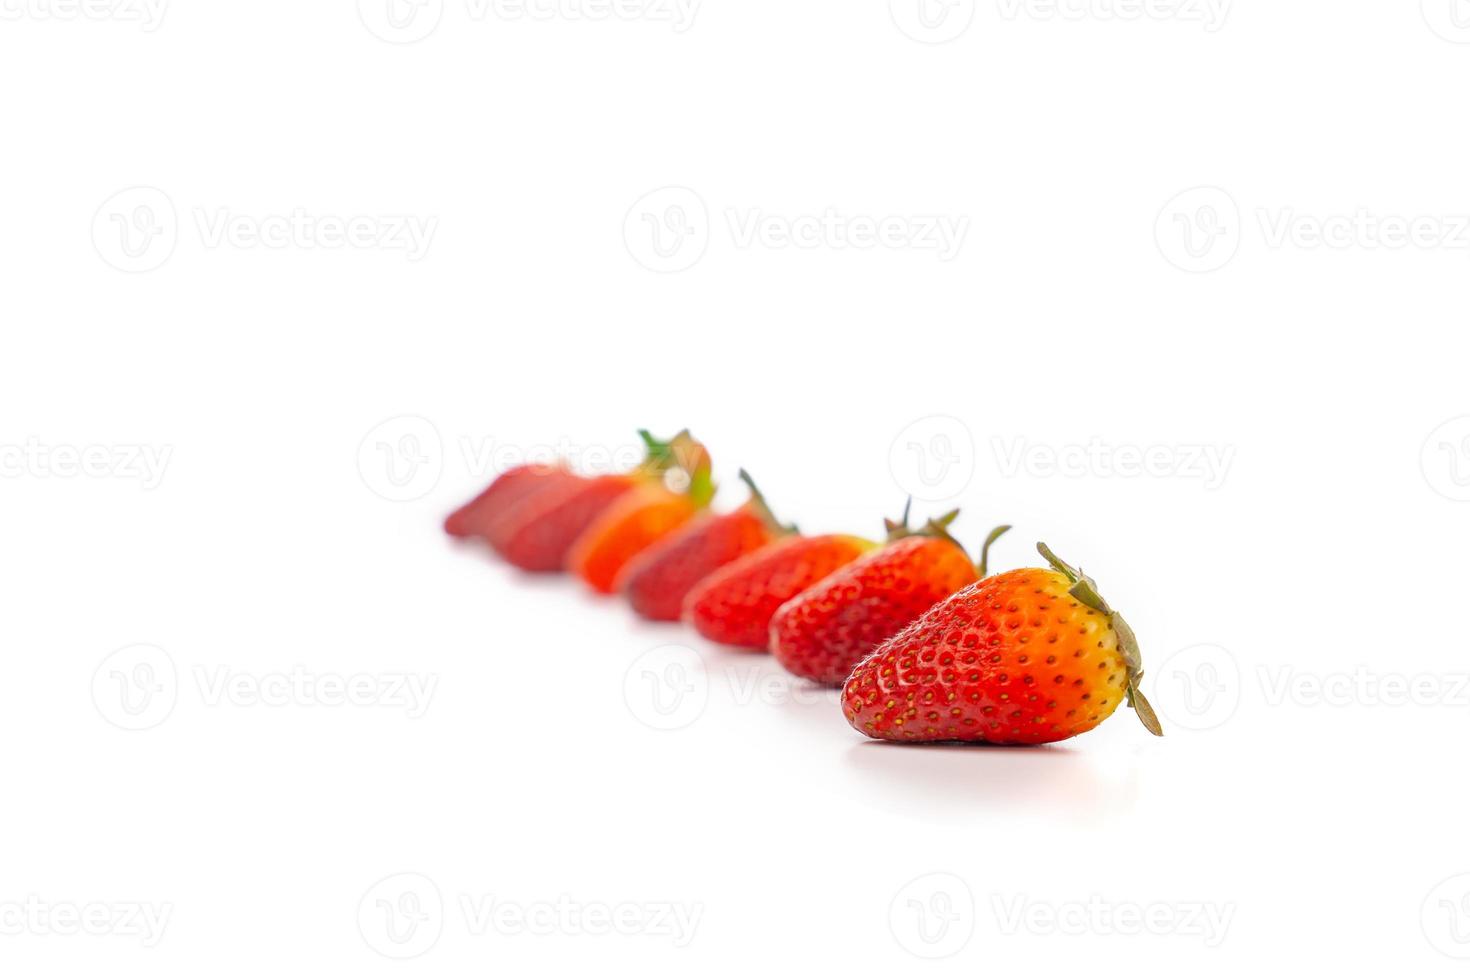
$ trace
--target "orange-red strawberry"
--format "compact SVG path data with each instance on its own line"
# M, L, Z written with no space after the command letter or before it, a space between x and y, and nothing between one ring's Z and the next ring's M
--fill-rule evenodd
M647 482L619 498L595 518L575 542L568 555L567 567L598 592L613 593L618 575L629 561L649 547L685 525L707 507L714 493L708 454L703 447L687 439L682 445L677 439L675 447L681 458L679 475L687 484L678 494L661 483Z
M945 529L958 514L957 510L927 525L917 533L909 531L905 523L890 529L890 544L843 567L781 606L771 621L771 652L793 674L827 685L841 685L859 662L937 603L984 575L989 547L1008 527L996 528L984 544L979 569Z
M768 648L771 618L783 603L826 576L876 547L875 543L856 537L843 535L807 536L793 535L777 541L714 572L696 586L687 597L684 615L706 639L763 652Z
M457 538L482 537L487 535L490 524L523 499L559 483L576 479L560 462L547 464L530 463L514 467L502 473L481 493L448 516L444 523L445 532Z
M844 686L841 704L852 727L871 738L909 742L948 741L1029 744L1056 742L1093 729L1126 700L1153 734L1163 734L1154 712L1138 688L1143 672L1137 641L1130 627L1100 596L1093 581L1038 544L1051 569L1018 569L972 584L936 606L885 644L856 668Z
M617 590L624 593L637 613L650 620L672 621L680 619L686 595L704 578L717 569L772 542L778 537L796 531L779 525L747 473L741 469L740 476L750 488L751 498L745 505L728 514L701 517L648 549L627 564L616 583Z
M571 546L608 507L635 488L658 484L681 465L681 457L703 456L703 449L684 431L668 442L661 442L640 431L649 451L643 464L631 472L589 478L568 474L520 498L504 509L480 521L478 531L507 561L527 571L559 571L566 567Z

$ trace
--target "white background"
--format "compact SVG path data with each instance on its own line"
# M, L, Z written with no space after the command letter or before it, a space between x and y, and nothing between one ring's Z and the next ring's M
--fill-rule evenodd
M931 976L997 973L1226 977L1269 962L1449 978L1470 958L1470 888L1463 750L1470 707L1462 616L1470 490L1464 93L1470 76L1470 9L1441 2L1067 4L917 3L707 0L677 23L663 5L547 9L432 2L393 29L380 2L171 3L149 22L131 5L2 2L4 375L0 388L0 588L6 625L0 707L9 788L0 815L0 972L17 977L614 975L744 977L758 971ZM914 492L924 513L960 505L966 542L1009 520L997 567L1032 564L1037 538L1090 571L1140 636L1165 740L1121 714L1078 740L1029 752L868 744L846 725L832 695L787 683L769 659L715 650L681 626L649 627L564 579L527 579L439 533L441 516L521 455L556 444L596 469L642 425L704 437L733 506L735 467L751 468L782 515L813 531L873 532ZM328 705L314 683L366 683L355 703ZM965 232L946 252L924 234L938 217ZM415 707L394 686L409 674L433 690ZM162 934L131 924L134 905L163 916Z

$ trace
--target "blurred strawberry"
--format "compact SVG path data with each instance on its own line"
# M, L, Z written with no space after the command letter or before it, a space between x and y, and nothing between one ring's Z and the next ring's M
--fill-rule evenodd
M668 474L680 471L680 456L696 457L704 451L685 431L667 442L655 439L645 431L639 432L648 449L644 462L631 472L587 478L570 474L519 499L493 517L480 523L480 532L507 561L527 571L559 571L567 567L568 555L574 543L610 505L636 488L659 486Z
M448 516L444 523L445 532L457 538L484 537L491 523L520 501L560 482L576 479L560 461L550 463L529 463L514 467L502 473L481 493Z
M680 619L686 595L705 577L719 568L770 543L783 535L795 533L795 527L781 527L748 474L742 469L739 475L750 489L750 499L740 508L728 514L703 516L649 548L628 563L615 584L617 590L625 593L636 613L650 620L673 621Z
M803 536L790 535L724 566L700 582L687 596L684 615L706 639L763 652L768 648L771 618L782 604L831 573L876 547L876 543L848 535Z
M619 498L598 515L576 540L568 556L568 567L598 592L612 593L620 573L629 562L647 548L679 529L707 508L714 494L709 456L703 446L682 434L671 444L679 468L673 473L683 485L678 493L661 482L647 481Z

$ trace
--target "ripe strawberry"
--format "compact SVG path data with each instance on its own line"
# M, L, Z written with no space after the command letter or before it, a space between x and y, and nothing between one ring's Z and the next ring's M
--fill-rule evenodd
M637 487L659 484L669 472L679 467L681 457L704 451L685 431L666 443L654 439L646 432L639 432L649 449L646 460L632 472L588 478L569 474L521 498L501 512L481 522L479 531L508 562L528 571L558 571L564 569L573 544L607 507Z
M530 463L514 467L502 473L481 493L448 516L444 523L445 532L458 539L485 535L491 522L527 497L562 481L575 479L562 463L557 462L548 464Z
M704 637L717 642L764 652L768 648L771 618L780 605L821 579L876 547L876 543L847 535L803 536L793 534L726 565L701 581L687 596L684 615Z
M782 535L795 533L795 529L780 526L748 474L742 469L739 476L750 488L750 499L742 507L726 515L701 517L649 548L627 564L616 583L616 588L625 594L638 614L650 620L675 621L680 618L686 595L704 578L717 569L770 543Z
M889 543L833 573L781 606L771 621L771 651L790 672L822 684L840 686L854 668L884 642L936 604L976 579L985 577L989 546L1009 527L996 528L984 544L978 570L946 529L959 513L955 511L913 532L907 528L907 510L903 524L890 526Z
M845 716L855 729L871 738L916 742L947 741L1029 744L1056 742L1093 729L1126 699L1152 734L1163 734L1154 712L1137 687L1144 673L1136 638L1124 620L1100 597L1092 580L1057 558L1043 543L1037 548L1053 567L1012 570L972 584L936 606L881 647L853 671L841 694Z
M679 475L687 482L683 492L675 492L659 482L646 482L619 498L595 518L574 543L568 555L567 567L600 593L614 592L616 579L627 563L650 546L682 527L707 507L714 493L708 453L697 443L682 436L684 442L675 441L681 459Z

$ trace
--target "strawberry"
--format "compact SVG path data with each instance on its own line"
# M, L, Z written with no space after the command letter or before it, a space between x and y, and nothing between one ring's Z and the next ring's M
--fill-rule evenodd
M1043 543L1037 546L1052 568L1026 568L999 574L970 585L939 604L881 646L852 672L842 691L843 712L854 729L875 739L917 742L947 741L1028 744L1056 742L1093 729L1126 700L1150 732L1161 736L1162 726L1137 686L1143 675L1140 651L1131 628L1100 596L1092 579L1058 559Z
M507 561L527 571L559 571L567 566L568 554L574 543L611 504L636 488L658 484L664 476L679 465L678 456L690 454L698 444L684 431L668 442L657 441L645 431L639 431L648 448L646 460L632 472L588 478L569 474L519 499L503 511L481 522L480 532Z
M454 537L465 538L485 535L491 522L527 497L562 481L574 479L565 466L558 462L549 464L529 463L514 467L502 473L481 493L448 516L444 522L445 532Z
M792 534L728 564L702 580L687 596L684 615L706 639L763 652L768 648L771 618L784 602L877 546L873 542L847 535L804 536Z
M984 544L978 569L945 528L958 516L958 510L929 523L916 533L907 528L907 510L902 524L889 523L889 544L845 566L781 606L771 622L771 649L777 660L792 673L822 684L840 686L854 668L880 645L939 602L986 573L989 547L1009 526L995 529Z
M576 540L568 556L567 567L600 593L613 593L618 575L627 563L650 546L682 527L707 507L715 491L710 479L710 459L704 447L682 435L674 440L673 449L680 458L678 474L686 484L682 492L675 492L661 483L648 481L619 498L597 517Z
M627 564L616 583L616 588L625 594L638 614L650 620L675 621L680 618L685 598L691 589L710 573L786 534L795 533L795 528L781 527L748 474L742 469L739 475L749 488L751 497L742 507L728 514L702 517L650 547Z

